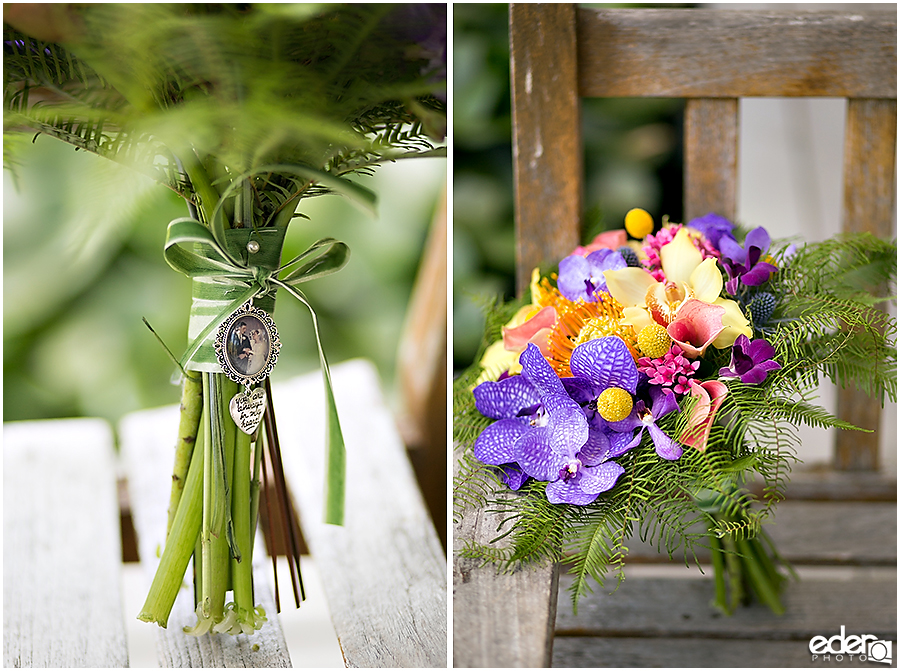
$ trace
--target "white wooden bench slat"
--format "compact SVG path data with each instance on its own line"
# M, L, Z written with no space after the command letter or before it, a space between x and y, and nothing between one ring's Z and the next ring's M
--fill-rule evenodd
M119 574L121 547L112 431L103 420L78 419L4 424L4 667L125 667L128 663Z
M182 628L196 624L190 580L190 570L170 616L166 629L158 628L158 653L161 666L176 667L230 668L291 667L290 655L276 612L270 581L271 566L263 544L257 543L254 554L254 582L257 602L265 608L268 620L260 630L249 636L220 634L195 637L184 635ZM177 405L132 413L121 421L119 431L123 466L127 476L133 518L138 540L139 554L147 579L148 588L159 561L156 550L164 543L178 419ZM127 613L125 617L136 617L138 613Z
M345 522L343 527L323 524L323 480L325 457L325 418L323 381L317 372L274 386L273 395L286 477L298 507L304 535L319 570L344 658L348 667L447 667L447 562L427 511L389 408L385 402L374 365L364 360L352 360L332 367L331 373L347 451Z

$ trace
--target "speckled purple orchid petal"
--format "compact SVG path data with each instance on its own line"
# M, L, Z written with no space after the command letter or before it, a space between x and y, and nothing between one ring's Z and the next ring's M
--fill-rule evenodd
M515 445L515 458L512 460L519 464L524 472L541 481L556 480L559 476L559 471L564 468L573 456L561 455L554 450L551 443L550 432L546 427L536 427L522 435Z
M562 503L576 505L587 505L593 502L599 495L615 486L617 480L624 472L624 468L614 462L606 462L598 466L581 468L576 477L567 481L559 480L552 482L547 486L546 492L549 503Z
M607 458L611 447L609 438L604 432L596 429L590 429L588 435L588 439L578 452L578 457L585 466L596 466L604 462Z
M627 433L613 433L609 434L610 444L610 450L607 458L612 459L621 455L640 444L642 432L634 433L629 432Z
M568 481L558 480L548 484L546 490L546 495L549 502L555 504L569 504L582 506L590 504L598 497L599 493L591 494L585 493L578 485L581 474L574 479Z
M529 344L520 356L520 362L523 368L521 375L533 385L543 403L547 406L547 401L552 398L569 398L565 388L558 376L543 356L537 346L533 344Z
M496 419L507 419L515 417L522 408L531 406L540 402L540 397L537 390L529 380L519 375L515 375L496 382L490 381L484 382L474 388L473 392L476 408L482 415Z
M502 465L516 461L516 443L524 434L532 428L527 422L515 419L501 419L486 427L476 439L473 448L475 457L485 463L493 465Z
M579 483L581 490L587 494L598 494L608 490L615 486L617 480L624 472L624 468L616 462L608 461L597 466L583 469L582 473L582 477Z
M501 475L501 480L511 489L515 491L521 488L521 487L528 478L528 475L516 464L506 464L500 467Z
M615 386L634 394L636 390L639 374L633 358L624 341L617 336L608 336L589 341L576 347L570 359L570 368L575 376L588 379L600 390Z

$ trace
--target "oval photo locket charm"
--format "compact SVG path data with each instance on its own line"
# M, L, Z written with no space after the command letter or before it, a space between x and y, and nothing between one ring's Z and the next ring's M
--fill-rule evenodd
M275 366L280 348L280 342L274 322L269 314L248 302L241 306L219 326L214 343L217 359L227 377L246 389L232 398L229 405L230 413L235 423L244 433L253 434L261 421L266 407L266 393L261 387L250 391L250 386L264 380Z

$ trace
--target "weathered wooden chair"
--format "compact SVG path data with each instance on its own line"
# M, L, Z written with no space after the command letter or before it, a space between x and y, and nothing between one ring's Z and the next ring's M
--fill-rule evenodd
M4 665L11 667L121 667L129 665L124 620L137 614L122 612L120 518L116 484L120 473L126 478L142 562L149 582L157 561L156 548L164 541L172 451L178 423L177 405L129 415L118 428L118 454L112 429L104 421L88 419L11 423L4 425ZM358 359L333 366L332 377L347 449L347 494L345 527L322 524L325 417L323 385L318 371L275 386L274 397L287 481L300 516L305 538L322 577L333 625L347 667L445 667L447 663L446 559L422 499L392 414L384 400L374 366ZM260 543L254 558L257 597L270 619L255 635L187 637L180 629L192 623L192 598L186 586L177 600L166 630L159 629L157 649L161 667L290 667L291 659L270 589L271 565Z
M682 9L587 9L568 4L513 4L510 19L518 288L525 291L532 267L560 259L580 243L583 176L580 131L580 97L686 97L684 221L713 211L735 220L739 97L847 97L843 229L893 237L896 134L896 14ZM458 557L454 561L454 662L456 666L732 666L805 666L811 662L807 645L813 635L839 635L841 628L896 641L896 475L879 473L877 434L838 435L832 472L796 475L770 532L785 557L799 567L804 580L790 586L785 598L789 613L778 619L763 608L747 608L727 619L708 606L713 590L707 581L667 578L673 566L637 566L612 597L600 590L581 600L577 617L564 595L557 612L557 588L568 583L554 564L503 575ZM838 414L861 427L878 429L878 405L841 391ZM474 511L456 525L454 535L486 541L493 537L497 521L483 511ZM632 547L631 561L652 561L656 550ZM814 569L822 563L835 569L829 574Z

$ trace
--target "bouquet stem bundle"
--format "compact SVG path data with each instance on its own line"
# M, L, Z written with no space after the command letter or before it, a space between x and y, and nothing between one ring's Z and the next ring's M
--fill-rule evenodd
M215 631L252 631L265 622L265 612L254 604L252 568L253 539L259 502L260 470L263 442L239 431L228 419L228 401L237 391L237 384L220 374L202 373L202 411L198 422L197 439L192 450L182 449L186 442L180 434L176 460L176 468L189 459L189 468L182 488L180 480L173 479L173 500L178 499L159 567L139 617L143 621L156 622L164 628L181 585L181 579L193 555L194 559L195 600L199 622L189 633L200 635L212 627ZM182 428L191 422L193 403L182 407ZM195 379L186 376L184 384L185 393L194 398ZM233 590L234 602L226 609L226 593Z

